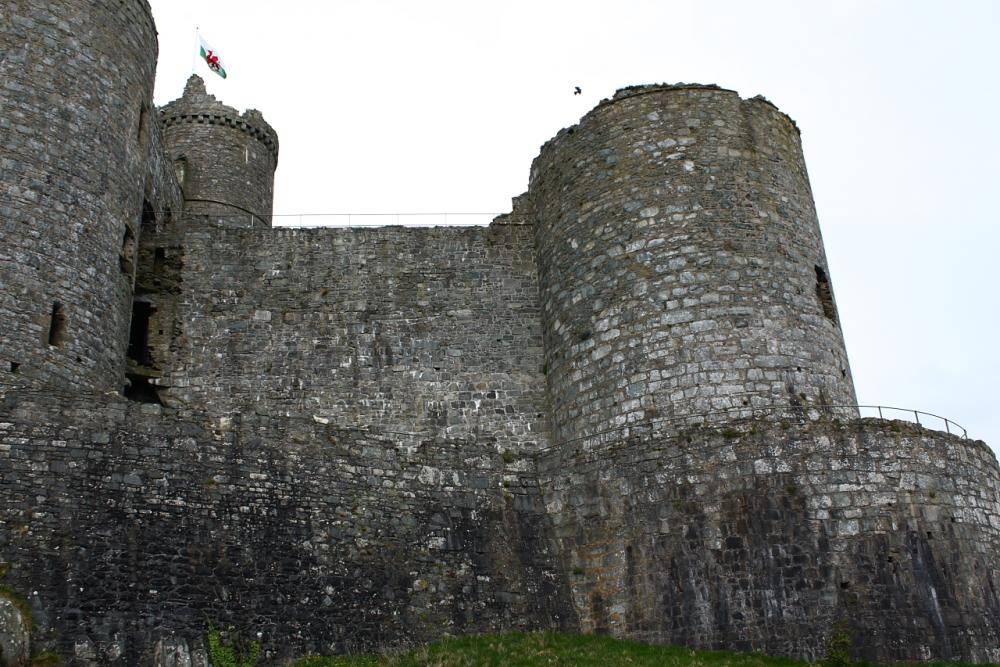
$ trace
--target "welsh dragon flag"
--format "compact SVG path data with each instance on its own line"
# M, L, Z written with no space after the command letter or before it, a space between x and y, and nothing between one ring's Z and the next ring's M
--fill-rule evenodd
M206 62L209 68L224 79L227 77L226 69L216 50L211 47L199 34L198 37L200 45L200 55Z

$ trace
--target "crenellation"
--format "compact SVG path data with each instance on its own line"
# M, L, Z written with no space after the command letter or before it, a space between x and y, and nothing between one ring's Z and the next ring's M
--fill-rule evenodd
M755 651L821 660L835 632L848 632L853 656L873 661L1000 661L1000 467L986 444L899 421L860 419L797 125L769 101L708 84L660 84L623 88L543 146L531 167L529 189L488 227L302 229L270 227L278 135L257 109L240 112L218 101L194 75L180 98L158 110L151 105L157 39L145 0L75 2L8 2L1 14L0 223L0 442L0 576L33 610L35 629L0 639L20 652L54 651L74 666L205 664L207 623L260 638L266 665L307 653L341 653L401 648L451 635L549 629L606 633L648 642Z

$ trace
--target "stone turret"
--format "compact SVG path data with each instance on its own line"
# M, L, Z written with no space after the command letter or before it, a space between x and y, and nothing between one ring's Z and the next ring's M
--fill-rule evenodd
M746 415L755 408L856 404L855 396L797 128L790 119L761 97L743 101L736 92L709 86L643 86L620 91L545 145L532 167L529 195L535 212L546 360L556 440L564 440L633 424L715 413L718 421Z
M207 93L203 79L193 74L188 81L182 97L164 106L160 111L166 153L172 161L184 195L186 213L211 216L227 224L238 226L270 226L273 200L273 179L278 157L278 136L257 110L248 110L241 114L235 109L223 104Z
M16 0L0 9L0 76L7 92L0 117L0 313L0 362L3 372L32 383L72 389L120 390L122 385L139 231L156 219L147 178L151 161L153 80L157 53L156 31L146 0L77 2L53 0L42 4Z
M52 651L72 665L206 664L205 636L211 627L254 631L270 663L287 663L303 653L390 650L454 635L537 630L600 632L647 642L768 652L816 661L846 642L853 657L881 663L927 660L1000 663L1000 467L986 444L919 425L857 418L850 371L796 126L770 103L709 85L659 85L624 88L544 146L532 169L528 194L490 228L269 229L278 136L255 110L240 114L210 96L197 76L155 122L152 105L156 34L146 0L14 0L0 4L0 512L0 661L24 663Z

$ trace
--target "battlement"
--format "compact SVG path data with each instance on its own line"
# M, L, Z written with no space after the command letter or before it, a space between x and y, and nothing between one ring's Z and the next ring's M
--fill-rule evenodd
M598 106L608 103L634 96L672 90L702 90L726 92L738 95L737 91L721 87L715 84L678 83L673 84L663 83L657 84L634 85L618 89L610 100L603 100ZM798 126L792 118L783 112L769 100L761 95L741 100L745 103L763 103L768 105L786 118L798 131Z
M854 656L874 661L1000 661L1000 467L985 446L918 426L859 418L848 359L797 126L768 101L709 84L660 84L624 87L545 144L531 166L528 191L488 227L271 229L270 222L279 137L260 112L227 107L194 75L179 98L152 114L156 37L145 0L15 3L0 28L1 105L15 114L0 175L0 318L0 507L8 529L0 543L3 657L50 650L83 667L207 664L206 624L260 638L269 661L300 654L382 650L457 634L550 629L603 632L645 641L771 652L817 661L846 633ZM16 594L33 611L34 628L9 599Z
M605 98L593 109L587 113L585 117L594 116L625 100L646 95L668 94L674 92L685 94L697 94L698 90L708 93L719 93L725 96L733 96L742 103L747 105L764 104L774 111L778 115L786 120L795 131L799 132L798 126L793 119L782 111L768 99L760 95L745 99L741 98L737 91L712 84L680 83L660 83L628 86L618 89L611 98ZM546 146L559 141L562 137L574 134L578 126L574 125L560 130L555 137L547 142L543 148L543 153Z
M234 108L220 102L212 95L208 94L203 81L198 75L192 75L187 82L183 96L161 108L159 112L161 125L166 129L178 123L189 123L217 125L240 130L263 144L268 150L277 164L279 147L277 133L264 119L262 114L254 109L248 109L241 114Z
M165 105L160 111L165 151L175 167L189 214L229 217L241 216L251 224L271 225L274 174L278 158L278 135L258 111L250 109L242 113L220 102L207 93L203 79L193 74L187 82L183 96Z

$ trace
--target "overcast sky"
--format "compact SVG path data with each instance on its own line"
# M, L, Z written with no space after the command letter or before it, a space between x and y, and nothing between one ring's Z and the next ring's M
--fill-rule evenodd
M716 83L750 97L762 93L799 124L860 403L907 407L947 416L1000 451L1000 363L997 262L1000 183L1000 1L827 1L621 0L602 2L378 0L258 1L151 0L161 42L155 101L161 105L179 96L192 69L196 26L224 59L230 77L222 81L200 61L194 65L212 93L232 107L259 109L280 135L274 213L498 213L510 210L510 198L525 191L530 164L542 144L622 86L662 82Z

